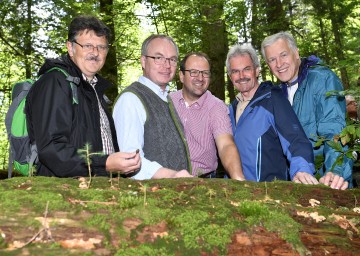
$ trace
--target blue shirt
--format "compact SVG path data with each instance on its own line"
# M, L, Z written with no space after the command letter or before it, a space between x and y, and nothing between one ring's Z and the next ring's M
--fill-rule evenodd
M144 142L144 127L146 119L147 118L145 109L141 101L135 94L128 92L121 94L114 106L113 115L120 151L125 152L133 152L137 149L140 149L140 154L142 163L140 171L135 175L132 178L140 180L147 179L151 179L153 176L162 166L158 163L145 158L143 150ZM141 76L137 81L149 88L163 100L167 102L167 98L169 87L167 86L165 92L156 84L144 76Z

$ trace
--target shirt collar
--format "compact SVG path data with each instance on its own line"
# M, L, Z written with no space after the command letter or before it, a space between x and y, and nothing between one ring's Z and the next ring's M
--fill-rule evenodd
M240 93L239 92L236 96L236 99L240 102L244 102L252 100L251 99L249 100L244 100L244 98L242 94Z
M297 77L292 81L287 83L287 86L290 87L298 83L298 77Z
M98 78L96 76L92 77L94 78L90 80L85 76L86 75L82 73L82 75L85 81L86 81L93 87L95 86L98 81Z
M198 100L194 102L190 105L187 104L184 98L182 93L181 93L181 97L180 97L179 101L183 101L184 103L187 107L189 106L193 106L197 105L201 108L204 104L209 94L210 96L211 94L211 92L207 90ZM182 90L180 91L182 92Z
M146 77L144 76L140 76L138 80L141 84L143 84L153 91L155 93L158 95L160 95L166 97L169 92L169 85L166 86L165 91L162 90L159 85L156 84L152 81Z

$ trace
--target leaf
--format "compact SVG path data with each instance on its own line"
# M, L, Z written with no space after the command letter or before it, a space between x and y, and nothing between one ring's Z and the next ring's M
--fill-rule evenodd
M89 240L85 241L82 239L73 239L60 241L61 246L65 248L78 248L88 250L94 249L95 248L95 244L100 244L102 240L94 238L90 238Z
M317 140L314 145L314 147L320 147L323 143L325 141L321 140Z
M354 125L350 125L346 127L347 129L345 130L349 131L347 132L353 135L355 134L356 130Z
M327 141L328 145L334 149L339 152L342 152L342 148L340 144L333 141L328 141L328 143Z
M318 223L323 221L327 219L323 216L318 214L318 212L311 212L311 213L304 211L297 211L297 215L300 216L307 218L311 218L315 220Z
M356 233L359 234L359 231L354 224L350 221L345 218L347 217L334 214L334 213L330 215L329 218L332 223L336 224L341 228L345 230L349 229L350 227L355 230Z
M350 137L347 133L344 137L343 135L340 140L342 145L348 145L346 144L350 141Z
M319 201L315 199L311 199L310 198L309 203L311 206L312 207L319 206L320 205L320 201Z

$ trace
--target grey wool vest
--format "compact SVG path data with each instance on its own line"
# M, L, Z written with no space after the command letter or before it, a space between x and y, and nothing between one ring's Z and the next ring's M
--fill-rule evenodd
M178 171L184 169L188 170L191 174L191 167L187 144L185 139L181 122L174 108L170 108L168 103L162 100L161 98L148 88L139 82L135 82L128 87L122 92L132 92L140 99L146 111L146 115L147 117L144 128L144 157L152 161L155 161L162 165L163 167L173 169Z

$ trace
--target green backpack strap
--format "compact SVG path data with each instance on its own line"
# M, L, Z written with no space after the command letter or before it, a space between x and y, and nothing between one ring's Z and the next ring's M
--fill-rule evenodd
M69 81L72 92L73 105L74 104L78 104L78 97L77 86L80 82L80 78L79 77L75 77L71 76L64 70L58 67L54 67L50 69L46 72L52 72L50 71L56 70L62 72L65 76L67 81Z

